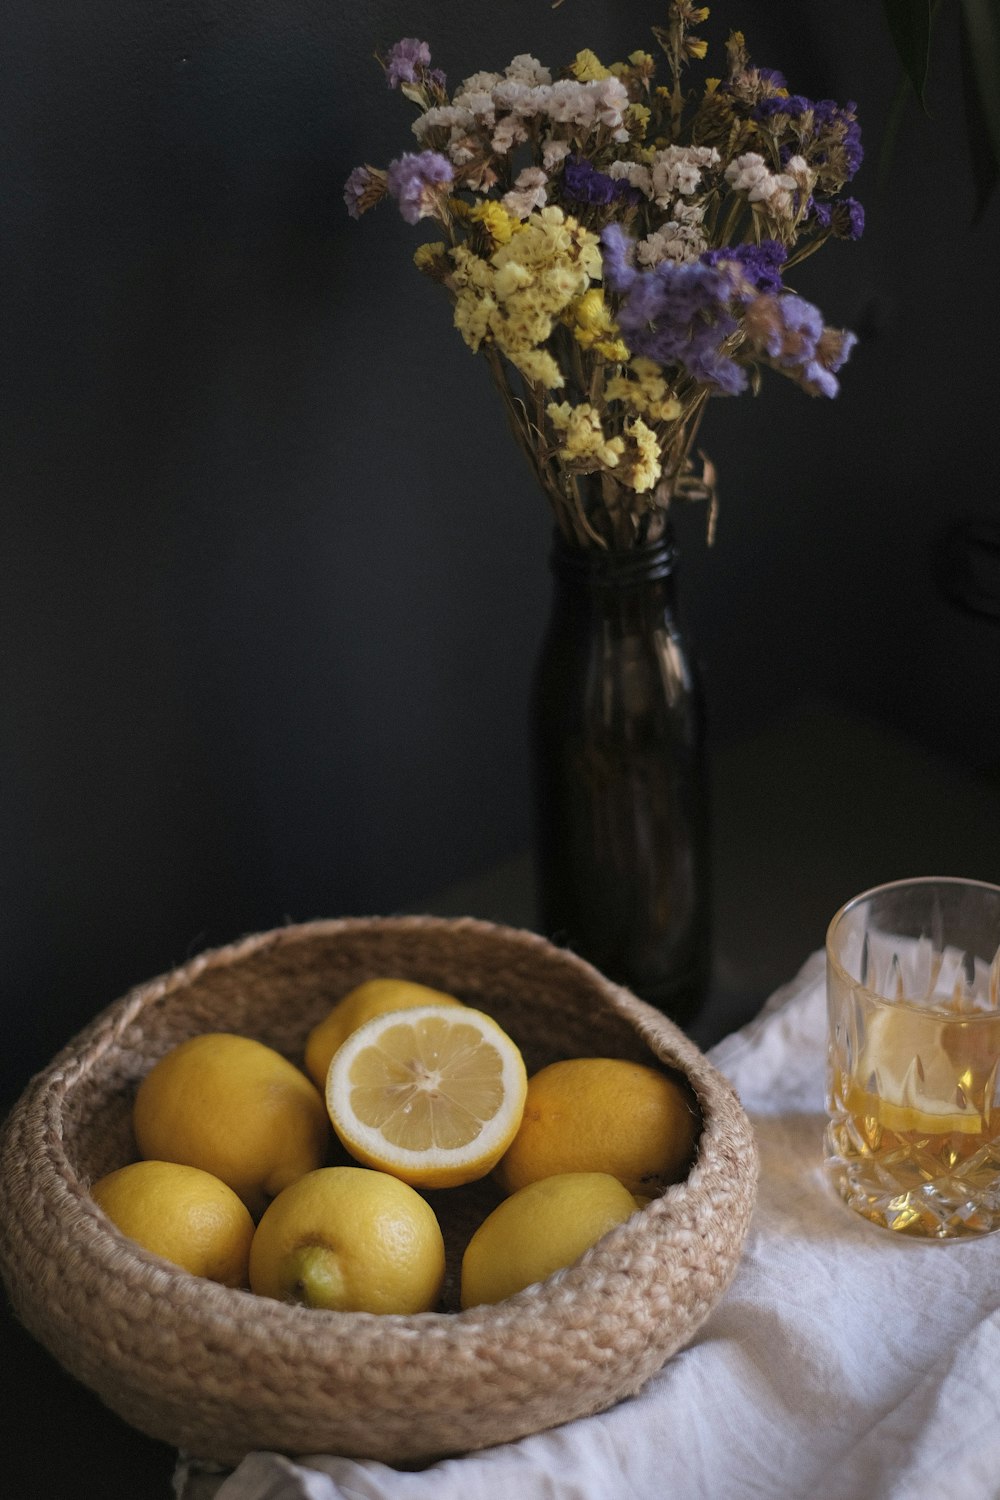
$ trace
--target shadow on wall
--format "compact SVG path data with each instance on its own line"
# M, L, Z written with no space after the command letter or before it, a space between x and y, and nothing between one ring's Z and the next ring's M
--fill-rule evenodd
M122 6L103 0L45 8L13 0L4 13L5 227L4 560L2 934L13 1080L42 1061L105 1000L203 947L289 918L398 909L521 848L529 837L524 719L529 676L547 606L548 515L507 432L484 368L460 344L440 295L411 268L416 235L390 208L353 225L340 200L344 177L361 160L383 163L410 145L407 102L387 92L371 52L418 30L453 79L528 50L557 66L587 44L609 59L646 44L658 4L466 5L374 3L362 12L308 0ZM813 402L773 379L758 399L716 403L702 436L722 475L717 545L704 548L702 512L681 516L684 605L703 660L715 741L729 743L807 690L869 712L975 767L997 763L990 711L1000 651L997 621L959 610L937 588L934 559L942 533L989 503L981 477L996 460L985 358L997 342L997 298L985 296L997 248L997 205L970 228L959 123L942 104L933 123L914 117L860 245L834 248L803 269L801 290L863 336L836 404ZM782 68L812 97L856 98L871 150L856 191L867 198L896 64L874 7L798 7L794 29L774 6L725 2L713 11L714 38L740 25L758 62ZM935 85L945 101L959 61L944 47Z

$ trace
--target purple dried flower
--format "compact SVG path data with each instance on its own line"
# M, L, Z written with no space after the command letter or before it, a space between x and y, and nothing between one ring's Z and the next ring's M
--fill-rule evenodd
M640 274L636 269L631 258L632 242L619 223L612 223L603 230L600 237L605 284L613 291L620 294L627 294Z
M597 170L587 158L571 154L565 161L563 172L563 191L566 196L578 202L606 207L614 202L638 203L643 195L625 179L615 179Z
M703 264L714 266L730 264L737 267L743 278L755 292L776 292L782 288L781 268L787 258L787 250L781 243L772 239L767 239L758 244L741 244L736 246L720 247L706 251L699 257ZM740 300L747 300L746 295Z
M832 208L830 202L817 200L811 197L807 206L807 216L821 229L830 229L832 224Z
M840 387L833 375L845 362L856 340L853 334L824 328L821 312L814 306L795 294L761 294L746 310L746 329L751 346L775 368L788 375L810 394L835 397Z
M419 153L407 153L390 163L387 173L387 188L390 195L397 200L402 217L411 225L433 213L433 189L439 185L451 182L455 173L450 162L438 153L426 151Z
M615 314L622 336L632 353L650 358L662 366L680 366L693 379L726 394L736 394L747 387L746 372L721 351L725 341L739 327L731 311L735 285L725 270L703 262L681 263L664 260L649 271L638 271L628 261L629 242L619 224L609 226L602 234L605 282L624 299Z
M834 235L841 239L856 240L861 237L865 224L865 212L863 206L855 198L849 197L835 201L832 205L831 222Z
M787 97L767 97L757 102L752 111L752 118L760 122L780 114L796 120L810 111L813 118L814 135L827 137L831 143L838 143L843 149L848 181L855 175L863 160L860 126L856 118L856 103L850 100L843 108L831 99L812 101L802 95L791 95Z
M792 119L796 119L815 106L804 96L798 95L779 96L764 97L753 107L752 116L758 122L780 115L785 115Z
M366 166L359 166L353 169L345 183L343 196L349 215L357 220L371 203L373 191L377 181L371 169Z
M418 70L421 72L430 66L431 56L428 44L415 38L403 38L390 48L385 65L388 88L398 88L404 83L411 84L418 81Z

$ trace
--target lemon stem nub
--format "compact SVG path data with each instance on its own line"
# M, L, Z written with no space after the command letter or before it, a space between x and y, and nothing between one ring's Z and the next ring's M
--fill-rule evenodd
M285 1300L312 1308L337 1308L343 1306L345 1289L340 1257L335 1251L324 1245L313 1244L300 1247L290 1255L286 1263L284 1280L286 1285Z

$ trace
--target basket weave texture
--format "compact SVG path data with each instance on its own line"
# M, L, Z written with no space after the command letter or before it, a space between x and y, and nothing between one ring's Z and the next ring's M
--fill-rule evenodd
M254 1448L298 1454L326 1452L408 1463L486 1447L600 1411L639 1389L697 1330L728 1285L737 1266L756 1194L757 1156L751 1127L731 1086L672 1023L573 955L530 933L469 919L406 917L319 921L281 928L208 953L131 991L96 1018L30 1083L4 1125L0 1163L0 1270L16 1315L55 1358L130 1424L197 1457L232 1465ZM336 999L367 977L403 976L443 989L493 1015L521 1046L529 1072L566 1055L610 1055L645 1061L686 1075L703 1117L697 1157L689 1177L604 1237L572 1267L496 1306L402 1317L310 1311L216 1285L182 1272L123 1237L90 1199L88 1184L136 1156L129 1118L137 1084L157 1059L188 1035L229 1029L257 1037L300 1064L306 1034ZM457 1307L457 1266L470 1233L496 1200L486 1183L481 1204L469 1191L433 1195L450 1255L444 1307Z

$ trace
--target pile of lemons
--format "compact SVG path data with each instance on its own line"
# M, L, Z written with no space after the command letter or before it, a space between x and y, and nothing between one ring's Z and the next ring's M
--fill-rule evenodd
M260 1041L232 1033L200 1033L172 1048L140 1082L133 1108L133 1128L140 1158L94 1182L90 1192L124 1235L192 1273L274 1298L332 1310L411 1314L437 1306L445 1275L444 1237L427 1191L459 1188L492 1174L506 1195L472 1234L461 1261L461 1306L498 1302L566 1266L690 1167L698 1131L694 1104L684 1084L649 1066L607 1057L572 1058L549 1065L528 1078L520 1050L491 1017L449 995L405 979L368 980L338 1001L308 1037L301 1069ZM328 1165L336 1141L354 1165Z

